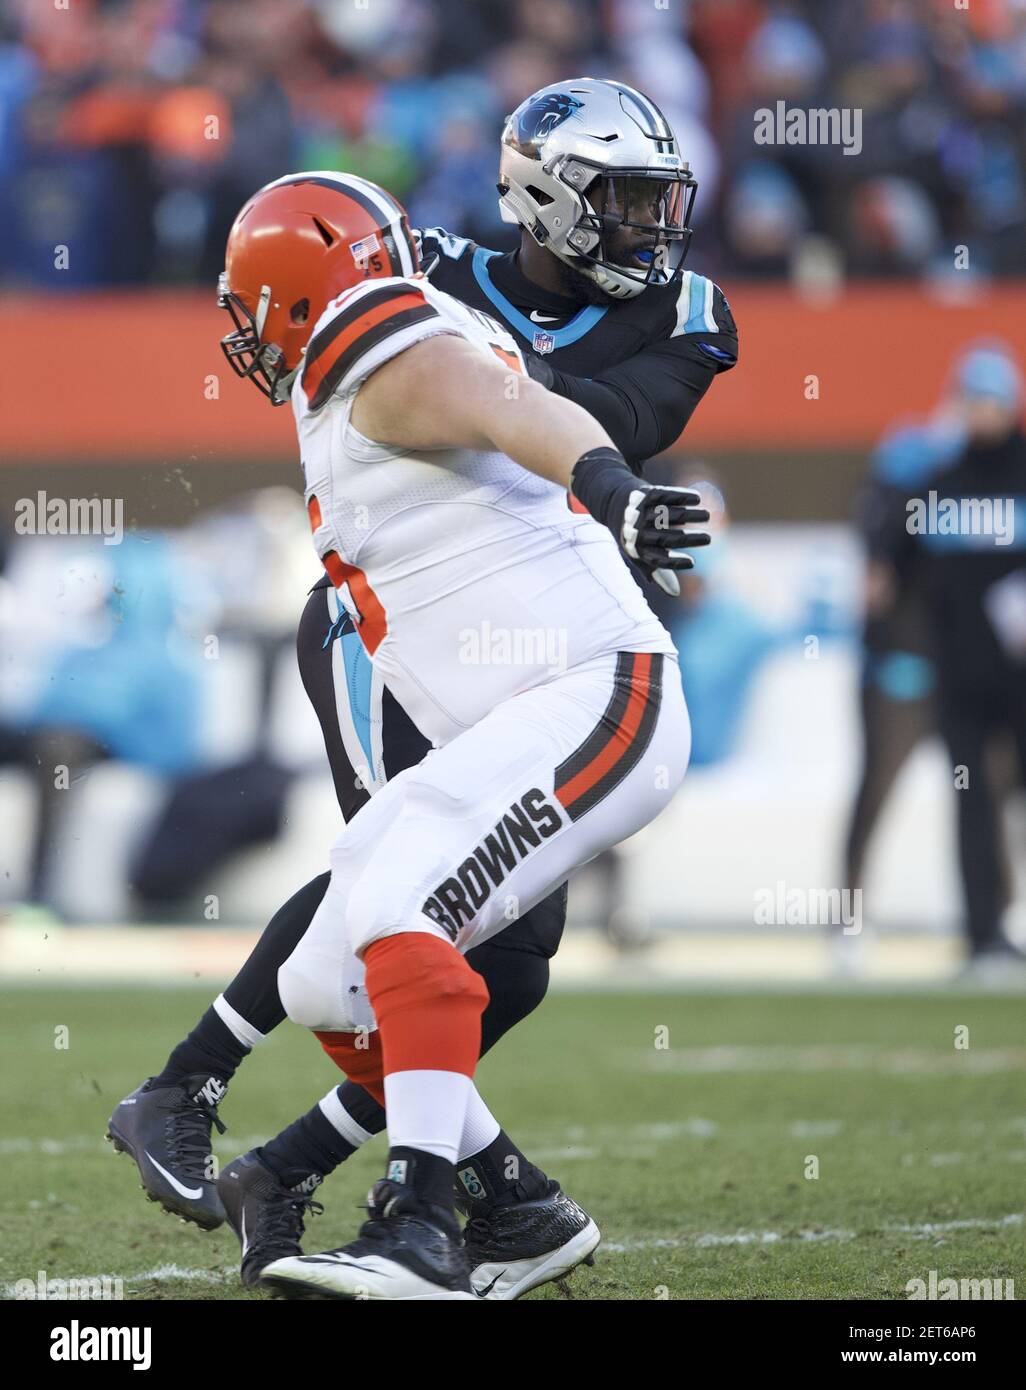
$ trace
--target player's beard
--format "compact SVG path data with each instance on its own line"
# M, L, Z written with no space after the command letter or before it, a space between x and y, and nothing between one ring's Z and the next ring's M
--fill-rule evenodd
M593 305L608 305L611 297L590 278L574 268L566 262L557 258L561 294L579 303Z

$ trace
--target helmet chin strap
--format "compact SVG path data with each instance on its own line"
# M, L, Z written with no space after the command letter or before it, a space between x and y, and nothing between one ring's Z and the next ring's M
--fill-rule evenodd
M270 285L262 285L254 320L257 339L261 338L270 304L271 292Z
M617 275L614 267L589 262L583 259L565 261L577 273L590 280L610 298L618 300L633 298L642 293L649 283L659 283L659 280L651 279L647 282L640 282L627 275L621 276Z
M274 392L274 404L285 404L290 398L293 385L302 365L302 356L300 363L291 371L279 378L275 385Z
M590 266L581 272L590 277L606 294L615 299L629 299L637 296L646 288L645 284L631 280L629 277L619 278L605 266Z

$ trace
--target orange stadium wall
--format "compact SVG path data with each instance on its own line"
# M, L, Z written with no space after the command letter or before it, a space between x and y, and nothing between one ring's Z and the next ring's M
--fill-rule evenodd
M9 297L0 307L0 329L9 354L14 346L22 372L5 376L0 463L8 471L22 464L256 463L293 459L290 411L270 408L231 374L217 343L228 322L209 294L155 291L142 293ZM916 287L877 284L850 289L825 305L803 301L784 288L739 284L726 287L741 330L741 365L716 383L686 432L687 449L711 453L864 452L896 418L930 409L943 388L953 355L967 341L984 333L1003 337L1026 359L1026 285L1016 282L947 301Z

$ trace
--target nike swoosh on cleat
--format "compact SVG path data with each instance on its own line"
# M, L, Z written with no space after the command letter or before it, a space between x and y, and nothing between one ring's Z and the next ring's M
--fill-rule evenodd
M195 1199L201 1198L203 1194L202 1186L193 1189L185 1186L152 1157L150 1153L144 1150L146 1156L153 1165L165 1178L180 1195L186 1198Z
M475 1295L479 1298L485 1298L494 1288L498 1281L506 1272L505 1268L499 1275L495 1276L491 1282L484 1288L480 1290L474 1289Z
M325 1258L317 1256L303 1256L297 1257L302 1263L322 1264L340 1267L352 1268L367 1273L366 1267L348 1261L335 1258ZM372 1271L377 1277L386 1278L394 1278L395 1276L382 1270Z

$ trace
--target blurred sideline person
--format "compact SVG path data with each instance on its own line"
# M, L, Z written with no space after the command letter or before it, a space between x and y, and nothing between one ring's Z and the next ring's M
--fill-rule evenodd
M217 632L220 645L244 651L252 667L251 705L243 700L235 744L227 749L219 744L215 756L173 783L159 813L134 852L128 875L143 918L180 921L184 899L195 899L227 860L250 846L275 840L282 832L288 793L302 762L273 738L277 675L283 660L295 659L295 577L308 558L309 526L305 508L294 490L279 484L236 496L228 503L203 512L176 540L202 579L194 621L203 621L202 633ZM225 570L224 553L249 554L259 551L262 558L257 575L244 568Z
M931 419L890 430L874 451L869 474L856 500L856 525L865 553L862 600L863 613L859 697L861 761L844 844L844 884L851 888L863 887L866 856L877 823L899 775L918 745L936 731L936 676L920 580L915 568L895 569L886 537L896 511L904 514L908 499L953 459L962 444L962 429L957 416L957 402L946 399ZM865 928L860 935L833 934L833 965L841 975L856 975L865 970L869 935Z
M546 206L538 183L550 185L563 210L563 231L555 236L522 200L513 212L522 224L521 252L498 257L442 232L422 236L431 279L473 307L498 315L522 352L535 348L553 370L535 369L554 394L573 394L603 425L639 473L646 455L675 440L715 375L737 360L736 330L721 292L697 274L675 274L665 263L674 244L685 250L690 233L683 198L695 185L652 105L621 85L582 79L534 95L509 119L502 143L503 188L514 191L517 169L527 167L539 212ZM170 1058L163 1072L132 1096L135 1136L125 1134L126 1110L115 1111L111 1133L137 1160L146 1190L158 1201L209 1227L225 1219L221 1200L202 1168L217 1104L238 1064L284 1018L275 973L300 940L325 892L324 875L282 907L239 975ZM337 610L334 587L324 578L311 595L299 634L300 668L321 720L342 811L347 820L397 772L421 759L431 746L372 669L350 618ZM247 1282L255 1281L269 1250L297 1249L302 1227L299 1187L317 1181L384 1126L384 1110L365 1089L348 1082L254 1156L267 1181L251 1202L249 1231L265 1220L274 1240L250 1239L243 1270ZM565 917L565 887L468 956L492 994L483 1020L487 1047L541 1002ZM460 1166L462 1194L479 1230L482 1219L505 1224L507 1258L513 1258L516 1206L525 1203L528 1187L501 1175L512 1142L501 1132ZM387 272L404 252L390 231L368 252L367 274ZM586 256L571 249L567 238L581 225L594 251ZM591 182L579 195L562 175L583 165ZM158 1133L166 1122L180 1139L169 1150ZM139 1136L152 1115L153 1147L147 1151ZM601 138L613 127L624 133L618 148ZM543 289L534 276L557 282L563 293ZM517 1296L501 1284L490 1297ZM626 211L640 202L633 224Z
M1002 932L1002 915L1008 896L992 757L1010 743L1021 787L1026 767L1026 441L1022 428L1022 380L1015 359L1002 344L987 343L968 349L955 368L954 393L962 428L955 447L944 446L915 478L915 496L902 502L900 491L877 501L870 528L871 565L880 567L880 587L898 592L911 588L921 596L927 642L935 676L937 721L950 755L957 807L959 848L969 962L977 974L998 976L1024 956Z
M35 777L37 809L31 850L27 899L33 907L54 911L54 869L66 810L68 781L79 782L95 764L112 759L143 768L172 785L200 763L200 671L182 632L179 611L183 595L178 561L166 539L149 533L124 537L118 545L83 544L71 564L60 572L46 618L55 627L35 660L30 659L24 681L32 693L0 723L0 763L21 764ZM20 629L41 617L14 586L5 636L21 645Z
M886 798L913 749L937 727L933 700L936 678L929 644L922 592L911 572L899 576L878 540L881 527L932 476L949 463L960 446L960 435L953 421L932 421L895 430L884 438L874 453L870 475L858 499L857 522L866 552L864 584L860 712L863 734L862 766L845 846L845 884L861 887L868 844Z

